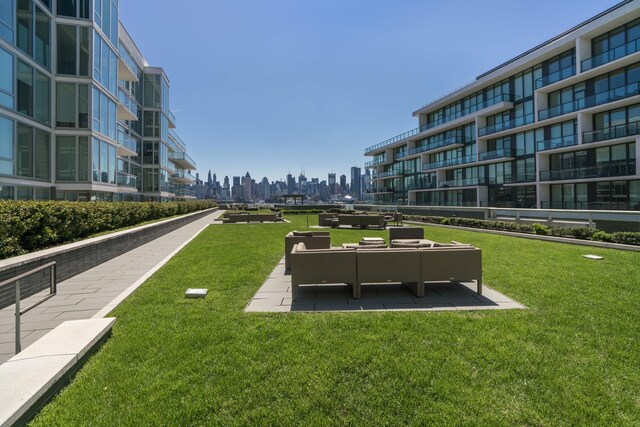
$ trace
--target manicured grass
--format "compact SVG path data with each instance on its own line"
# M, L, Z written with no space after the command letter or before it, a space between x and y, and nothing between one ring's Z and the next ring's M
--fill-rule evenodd
M426 237L433 240L469 242L483 249L484 282L527 306L528 310L461 312L301 313L243 313L243 308L282 256L286 231L305 228L305 216L289 216L290 224L211 226L175 257L113 313L117 318L113 336L60 395L38 415L34 425L321 425L338 424L377 425L634 425L640 417L640 253L590 248L433 227L426 227ZM332 245L357 241L363 236L386 236L386 231L332 230ZM185 300L183 294L187 287L209 287L206 300ZM604 260L594 261L580 257L588 252L604 256Z

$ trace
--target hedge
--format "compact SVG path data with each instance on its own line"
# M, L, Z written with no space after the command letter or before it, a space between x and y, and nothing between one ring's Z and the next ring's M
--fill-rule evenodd
M582 227L549 227L543 224L534 223L530 225L526 224L519 224L512 222L484 220L458 217L420 216L408 215L406 220L437 224L504 231L560 237L566 237L586 240L590 240L631 245L640 245L640 232L615 232L610 234L605 232L590 228Z
M99 233L134 226L141 223L193 212L214 207L214 203L207 201L175 202L160 203L156 202L93 202L89 203L54 201L50 202L16 201L0 201L0 259L7 258L78 240Z

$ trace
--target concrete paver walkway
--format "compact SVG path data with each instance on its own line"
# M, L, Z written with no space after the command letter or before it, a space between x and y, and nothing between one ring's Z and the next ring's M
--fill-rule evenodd
M216 211L165 235L58 284L58 294L22 316L21 323L22 349L24 349L66 320L85 319L105 316L175 254L224 212ZM0 310L0 364L5 362L14 355L15 345L15 305ZM24 308L32 301L37 300L38 295L21 301Z

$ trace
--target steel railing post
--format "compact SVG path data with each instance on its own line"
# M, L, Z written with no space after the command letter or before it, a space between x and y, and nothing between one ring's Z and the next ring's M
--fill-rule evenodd
M20 280L16 280L16 294L15 329L15 351L17 355L21 350L21 343L20 320Z

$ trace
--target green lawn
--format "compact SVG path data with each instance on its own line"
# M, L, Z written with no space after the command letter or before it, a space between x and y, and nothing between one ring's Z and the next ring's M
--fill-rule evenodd
M529 310L459 312L301 313L243 313L244 307L283 254L283 237L288 230L306 227L306 216L294 215L290 224L211 226L169 262L113 313L118 318L111 338L60 395L39 414L34 425L62 425L320 425L343 424L368 425L637 425L640 415L640 259L639 253L568 245L426 226L426 237L435 241L465 241L483 248L484 282L527 306ZM361 236L387 236L385 231L332 230L332 245L358 241ZM186 300L183 293L189 286L210 288L206 300ZM603 255L605 260L595 261L580 257L588 253ZM317 216L309 215L311 225Z

